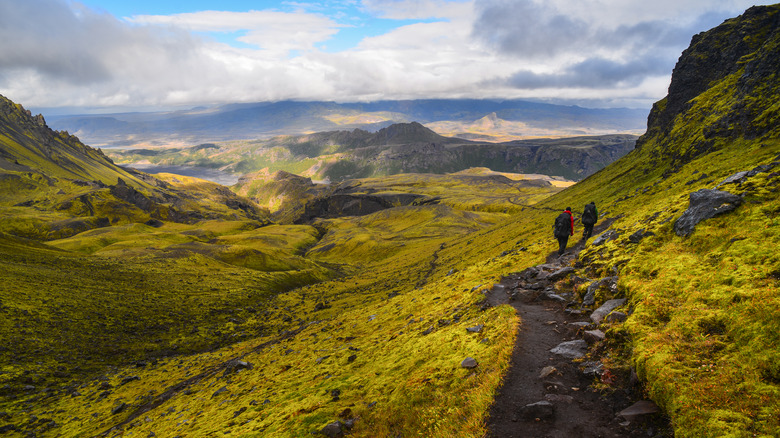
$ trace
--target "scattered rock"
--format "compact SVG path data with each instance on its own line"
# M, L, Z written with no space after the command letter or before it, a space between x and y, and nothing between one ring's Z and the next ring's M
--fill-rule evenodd
M551 353L559 355L569 359L574 359L582 357L587 353L588 344L583 340L576 340L572 341L567 341L562 343L550 350Z
M545 366L541 371L539 377L540 379L544 379L557 372L556 368L552 366Z
M551 301L563 302L567 302L567 300L559 295L555 293L549 292L545 292L539 296L539 298L544 300Z
M220 388L212 394L212 397L215 397L228 391L227 387L225 386L224 386Z
M601 323L604 318L607 315L615 309L625 304L627 300L625 299L612 299L614 300L609 300L591 314L590 317L593 322L597 324Z
M613 230L608 230L594 238L592 245L597 246L601 245L611 240L618 238L620 234Z
M247 362L239 359L235 359L228 362L225 370L223 376L230 375L228 374L236 373L242 370L250 370L253 368L253 364Z
M344 436L344 430L340 421L336 421L327 425L322 429L320 431L321 434L331 438L338 438Z
M555 415L554 406L551 402L545 400L523 406L519 411L519 418L526 421L546 421L553 420Z
M660 408L653 402L648 400L643 400L635 403L631 406L617 413L624 418L629 421L633 421L642 416L647 415L655 414L660 412Z
M740 197L731 193L717 190L703 189L689 194L689 208L674 222L674 230L677 235L683 237L690 235L694 230L696 225L702 221L733 210L739 206L743 201Z
M140 377L138 376L129 376L124 378L123 378L120 384L120 386L124 385L133 381L140 380Z
M603 371L603 364L599 361L591 361L583 363L582 371L585 376L593 378L601 375Z
M565 267L563 268L558 270L547 276L546 279L551 282L553 282L563 278L572 273L576 270L572 267Z
M484 326L483 324L479 324L479 325L472 327L467 328L466 330L469 332L474 333L478 333L482 330Z
M462 368L473 369L471 368L476 368L478 365L477 361L474 358L468 357L462 361L460 365Z
M120 413L126 409L127 405L125 402L120 402L120 403L113 407L111 412L113 416Z
M611 291L615 292L617 290L617 286L618 276L611 276L602 278L591 283L588 287L585 295L583 299L583 305L588 306L592 306L595 302L595 294L598 289L603 286L609 287Z
M645 231L644 229L640 229L628 237L628 240L633 243L639 243L643 238L655 235L656 234L650 231L646 232Z
M604 340L605 334L601 330L595 329L596 330L591 330L583 332L583 339L589 344L593 344Z

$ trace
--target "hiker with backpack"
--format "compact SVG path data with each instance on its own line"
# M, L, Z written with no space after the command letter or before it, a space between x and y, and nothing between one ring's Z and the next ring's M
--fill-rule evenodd
M594 202L591 202L585 205L581 218L584 230L583 231L583 239L586 240L592 236L593 228L598 219L598 213Z
M573 236L574 226L574 219L570 207L566 207L565 211L556 217L554 225L554 237L559 241L559 247L558 256L561 256L565 251L569 236Z

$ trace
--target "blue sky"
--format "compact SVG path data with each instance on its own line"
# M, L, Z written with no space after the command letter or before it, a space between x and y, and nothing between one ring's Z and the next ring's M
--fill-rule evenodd
M306 100L360 101L433 98L528 99L595 107L624 107L647 108L665 95L675 62L694 35L741 13L756 2L740 0L419 0L285 1L197 0L192 1L138 0L0 0L0 94L31 108L72 108L113 112L138 109L160 109L239 102Z

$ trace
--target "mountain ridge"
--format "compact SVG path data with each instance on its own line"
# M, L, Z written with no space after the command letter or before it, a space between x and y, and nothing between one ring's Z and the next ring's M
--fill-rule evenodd
M266 138L276 135L301 134L324 131L360 129L376 131L392 124L416 121L426 125L444 121L451 124L443 134L454 136L460 132L460 127L476 121L492 113L509 122L524 122L524 126L510 126L508 133L517 138L538 136L540 132L562 136L627 132L636 133L644 131L647 110L625 108L609 109L596 109L522 101L471 100L431 100L385 101L366 103L306 102L293 101L229 104L213 108L155 113L132 113L95 115L49 116L49 123L56 128L73 132L89 144L104 146L131 146L135 144L177 145L221 141ZM523 130L529 130L532 134L523 134Z

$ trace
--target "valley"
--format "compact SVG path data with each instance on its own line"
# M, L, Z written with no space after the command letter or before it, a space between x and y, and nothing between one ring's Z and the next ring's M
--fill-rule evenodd
M410 119L371 130L327 130L254 140L187 141L174 148L95 149L0 96L0 432L8 436L331 436L386 436L485 437L497 431L491 412L508 412L500 430L520 436L542 430L554 437L570 432L565 395L612 401L598 416L607 436L772 437L780 431L780 183L780 86L777 74L780 6L755 7L694 38L675 68L668 95L654 105L642 137L623 134L485 143L443 136ZM502 390L516 374L514 353L529 346L579 386L533 381L535 391L496 407ZM158 166L200 166L235 175L237 183L230 186L175 173L148 174L133 168L132 162ZM590 344L574 359L526 342L541 326L558 329L567 340ZM568 205L575 214L575 233L563 258L552 235L552 220ZM581 241L581 208L591 200L599 207L595 237ZM522 304L555 303L560 311L550 325L543 314L531 314ZM651 401L659 412L645 417L620 414L636 401ZM525 414L528 401L548 400L552 418Z

